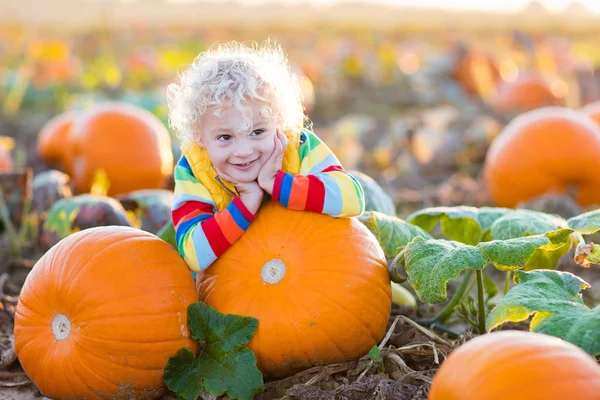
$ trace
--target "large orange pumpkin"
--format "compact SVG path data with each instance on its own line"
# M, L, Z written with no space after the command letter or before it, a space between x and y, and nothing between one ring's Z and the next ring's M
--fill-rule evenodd
M520 115L511 121L494 140L487 152L483 170L483 176L490 194L497 206L514 207L519 203L550 192L563 193L569 192L575 196L578 203L583 206L600 204L600 129L590 117L579 111L560 107L547 107Z
M77 115L75 111L68 111L54 117L47 122L41 129L37 139L37 149L38 153L46 162L53 163L64 163L64 157L68 142L70 129Z
M184 347L196 352L196 342L191 340L187 328L187 306L197 300L195 285L188 268L175 249L154 235L129 227L112 226L92 228L70 235L53 247L39 260L26 278L16 310L14 335L16 352L25 371L44 395L54 399L106 399L155 398L163 392L162 374L168 359Z
M274 202L268 202L262 206L246 233L214 263L198 275L197 284L200 299L222 313L250 316L258 319L258 330L248 346L256 353L259 368L267 377L284 376L309 367L357 359L364 355L381 340L385 332L391 309L391 286L384 253L373 235L356 218L336 218L316 213L292 211Z
M433 378L428 400L564 400L568 399L587 400L597 400L600 395L600 367L591 356L578 347L570 343L549 335L524 331L500 331L480 336L470 340L451 353Z
M522 75L514 81L510 82L505 82L499 85L495 94L490 100L490 105L493 110L500 113L519 113L528 111L543 107L552 106L561 104L561 100L553 94L547 82L538 74L532 72Z
M131 104L116 102L110 102L97 106L80 116L72 127L70 137L70 153L72 177L78 193L88 192L97 172L103 170L106 174L110 183L108 195L115 195L143 189L156 189L163 188L172 172L173 166L173 157L169 133L160 120L150 112Z

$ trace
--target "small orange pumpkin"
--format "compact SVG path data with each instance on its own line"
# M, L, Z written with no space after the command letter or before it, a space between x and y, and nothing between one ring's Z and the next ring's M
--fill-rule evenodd
M591 356L575 345L552 336L532 332L507 330L482 335L470 340L452 352L434 376L428 400L542 400L561 399L598 400L600 393L600 367Z
M37 139L37 151L44 161L51 163L64 163L64 157L69 138L69 132L77 114L75 111L68 111L54 117L47 122L41 129Z
M590 103L580 109L580 111L584 112L585 113L593 119L596 123L600 125L600 101L597 101Z
M451 77L459 83L468 94L473 95L477 95L483 98L488 97L493 91L497 84L501 79L498 65L491 56L482 52L471 50L463 50L464 53L460 55L454 67L451 72Z
M548 107L523 114L512 120L490 144L483 167L483 176L489 192L496 205L504 207L514 207L519 203L550 192L563 193L572 192L579 204L586 206L600 203L600 129L589 116L582 112L560 107Z
M173 156L170 137L166 128L158 118L148 111L128 103L110 102L100 105L81 115L71 129L69 148L70 154L72 177L78 193L84 193L89 191L96 173L103 169L110 183L108 195L115 195L143 189L159 189L164 187L173 170Z
M256 219L238 241L204 271L198 274L197 286L200 299L222 313L250 316L258 319L258 330L248 346L256 353L259 368L267 377L284 376L306 368L357 359L364 355L381 340L385 332L391 309L391 286L384 253L373 235L355 218L336 218L316 213L292 211L275 202L267 202L260 209Z
M25 280L16 309L14 334L16 353L26 373L45 396L55 399L106 399L155 398L164 391L162 375L168 359L184 347L196 352L196 342L190 339L187 327L187 306L197 300L194 282L187 266L177 252L170 245L151 234L130 227L111 226L92 228L72 234L50 249L35 265Z
M561 105L561 101L552 92L547 82L541 76L536 73L531 72L522 75L512 82L505 82L499 85L496 93L490 100L490 105L493 110L500 113L521 113L543 107Z
M2 146L0 146L0 172L9 172L13 171L14 167L14 163L11 155L8 149L6 149Z

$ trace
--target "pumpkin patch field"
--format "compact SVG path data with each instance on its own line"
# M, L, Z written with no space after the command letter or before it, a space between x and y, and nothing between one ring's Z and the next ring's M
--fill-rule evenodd
M380 31L351 26L319 30L277 26L262 28L133 25L116 27L101 20L83 30L0 21L0 399L70 399L447 400L600 400L600 83L597 32L573 31L445 30L424 27ZM180 254L171 214L174 195L174 167L181 155L181 142L168 122L166 87L196 55L218 40L264 40L269 34L282 44L298 77L310 126L364 189L365 212L354 218L335 218L319 213L293 211L267 198L244 234L207 269L193 274Z

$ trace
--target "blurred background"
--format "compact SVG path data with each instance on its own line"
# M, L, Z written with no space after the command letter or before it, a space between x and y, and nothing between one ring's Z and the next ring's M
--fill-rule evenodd
M600 207L600 197L592 198L600 167L600 138L594 147L588 138L600 133L590 116L600 123L600 9L600 0L570 1L374 0L0 0L0 290L16 297L31 267L50 247L73 232L100 225L129 225L175 240L170 222L173 193L173 164L181 156L180 143L168 124L165 90L199 53L214 43L231 40L261 42L272 37L288 52L290 64L301 80L305 109L315 132L332 148L346 169L362 180L368 208L404 218L418 209L435 206L493 206L522 207L570 217ZM512 203L495 201L518 187L527 191L527 183L497 188L494 200L484 175L487 152L513 118L550 105L576 111L596 102L565 131L560 123L547 129L560 140L529 139L530 154L547 153L547 163L526 165L529 157L511 157L496 170L511 170L512 162L520 165L519 174L533 182L546 171L548 186L567 188L570 184L588 183L589 202L580 205L568 190L520 198L517 192ZM583 269L574 263L572 250L561 259L560 270L574 271L593 286L584 293L598 305L600 297L598 268ZM0 338L12 335L12 317L0 318ZM37 389L27 386L13 398L42 398ZM578 165L579 149L593 154ZM498 285L507 282L503 273L492 275ZM562 146L573 150L561 159ZM111 110L101 108L109 101Z
M34 176L51 169L75 177L64 157L49 156L41 150L40 134L52 119L70 111L86 111L108 100L127 102L150 112L168 128L174 160L180 156L179 143L168 124L164 89L202 51L215 42L231 40L260 42L271 37L282 44L302 82L306 110L315 130L337 154L346 168L363 172L375 179L391 196L401 217L419 208L432 205L491 205L481 178L482 163L491 142L514 116L546 105L559 105L576 109L600 99L600 81L597 74L600 63L600 1L505 1L488 4L465 1L238 0L24 0L0 2L0 134L11 159L11 170L30 168ZM93 181L99 194L112 178L96 174ZM103 144L109 164L119 144ZM91 185L73 185L74 194L88 193ZM172 190L172 179L163 188Z

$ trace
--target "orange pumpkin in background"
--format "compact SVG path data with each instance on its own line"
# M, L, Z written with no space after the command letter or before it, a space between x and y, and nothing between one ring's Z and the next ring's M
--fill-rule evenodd
M499 331L482 335L470 340L452 352L434 376L428 400L548 400L559 399L596 400L600 397L600 367L591 356L575 345L558 338L544 334L524 331Z
M502 113L521 113L543 107L550 106L561 105L561 100L554 95L548 83L537 73L530 72L522 75L512 82L505 82L499 85L495 94L490 100L490 106L495 112Z
M2 146L0 146L0 172L9 172L13 171L14 167L14 164L13 159L10 153L10 151Z
M69 165L65 161L65 152L68 147L69 137L69 132L74 121L77 115L76 111L68 111L54 117L45 124L40 131L37 140L37 151L44 161L51 163L62 163L64 168Z
M72 234L51 248L35 265L25 280L16 309L14 334L16 353L26 373L45 396L55 399L106 399L155 398L165 390L161 376L168 359L184 347L192 351L197 349L197 343L190 339L187 327L187 306L197 301L195 286L188 268L175 249L154 235L129 227L111 226L92 228Z
M597 101L590 103L580 109L583 112L592 118L596 123L600 125L600 101Z
M459 55L458 59L451 72L451 77L459 83L468 94L473 95L477 95L483 98L489 97L493 92L497 84L501 79L498 65L490 55L471 50L462 50L463 53Z
M548 107L522 114L511 121L492 142L487 153L483 168L483 176L489 192L496 205L504 207L515 207L520 202L551 192L572 194L577 202L582 206L600 204L600 127L588 116L580 111L559 107Z
M256 355L259 369L268 377L284 376L306 368L357 359L364 355L381 340L385 332L391 309L391 286L385 256L377 241L367 228L355 218L336 218L316 213L292 211L275 202L268 202L263 205L247 231L238 241L197 277L197 286L200 299L222 313L250 316L258 319L258 330L249 345Z
M81 115L71 129L69 148L70 154L72 177L78 193L84 193L89 191L95 176L100 170L104 171L110 183L108 195L115 195L143 189L159 189L164 187L173 170L173 157L170 137L166 128L158 118L151 113L135 105L119 102L109 102L98 106Z

